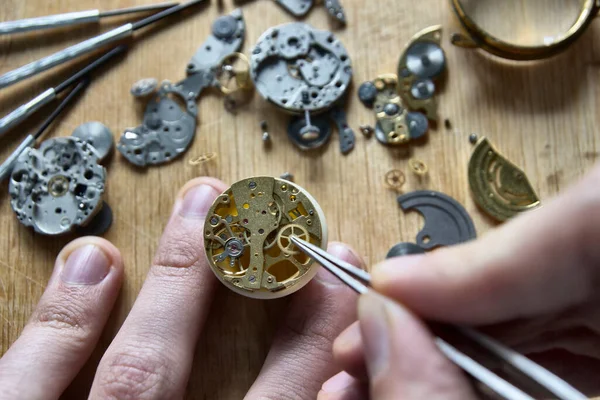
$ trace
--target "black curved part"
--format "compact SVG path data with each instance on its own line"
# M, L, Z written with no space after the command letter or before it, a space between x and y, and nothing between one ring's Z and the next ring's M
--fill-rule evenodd
M397 200L404 212L414 209L423 215L425 221L424 228L416 235L416 244L425 250L431 249L442 246L449 246L468 241L476 238L476 232L471 218L463 206L454 199L447 195L436 191L416 191L399 196Z
M423 254L426 252L423 248L416 244L408 242L400 242L393 246L388 252L385 259L402 256L419 254Z
M107 202L103 201L102 207L98 213L90 220L88 224L82 227L78 227L77 232L79 235L83 235L88 236L88 235L97 236L104 234L110 227L112 225L113 217L112 209L110 207Z

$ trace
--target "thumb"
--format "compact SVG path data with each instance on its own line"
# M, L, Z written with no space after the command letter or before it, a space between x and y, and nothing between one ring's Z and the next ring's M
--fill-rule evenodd
M558 312L582 303L594 296L600 275L600 248L597 244L600 232L600 168L596 169L582 181L540 209L523 214L478 240L462 245L440 249L425 255L409 256L389 259L374 267L372 273L372 284L375 290L400 301L417 314L426 318L468 324L490 324L512 319L525 318L545 313Z
M437 349L431 334L424 324L401 305L370 291L359 298L359 317L365 357L370 383L371 399L402 399L406 400L425 399L467 400L476 398L463 373Z

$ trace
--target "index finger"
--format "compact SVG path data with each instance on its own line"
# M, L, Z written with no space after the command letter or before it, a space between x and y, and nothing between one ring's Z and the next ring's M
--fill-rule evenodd
M156 256L139 295L129 315L101 361L91 391L91 398L173 398L182 397L186 386L197 339L209 310L213 292L217 282L207 263L203 243L203 228L206 215L213 202L226 188L225 184L215 179L207 178L197 178L185 185L178 196L170 219L160 241Z
M550 312L556 312L581 303L593 296L600 274L600 246L596 245L600 234L600 193L597 189L600 184L600 166L579 183L540 209L523 214L476 241L454 247L444 248L425 255L393 258L375 266L372 272L372 284L376 290L399 301L419 315L430 319L467 324L488 324Z

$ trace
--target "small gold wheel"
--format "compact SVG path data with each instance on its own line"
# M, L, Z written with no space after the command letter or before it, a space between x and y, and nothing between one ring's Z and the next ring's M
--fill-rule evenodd
M397 169L389 170L385 175L385 183L389 189L398 190L403 186L406 180L405 176L403 172Z
M294 224L290 224L283 227L279 232L277 236L277 244L283 253L289 255L294 255L300 253L296 250L292 250L296 247L290 239L290 237L295 236L302 240L309 241L309 232L303 226Z

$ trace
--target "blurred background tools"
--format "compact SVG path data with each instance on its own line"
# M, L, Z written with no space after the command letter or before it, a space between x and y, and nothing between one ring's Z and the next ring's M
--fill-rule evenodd
M26 149L34 145L36 140L40 137L69 104L80 94L86 89L89 84L90 80L89 76L84 76L77 85L73 88L52 113L43 123L34 134L29 134L0 166L0 182L4 181L10 174L20 154Z
M101 18L117 16L135 13L149 12L166 9L177 5L179 3L173 2L163 3L125 8L107 11L101 11L97 9L58 14L12 21L0 22L0 35L10 34L29 31L47 29L70 25L76 25L95 22L99 22Z
M11 85L32 76L85 54L91 52L109 44L132 36L133 32L144 27L195 5L205 2L205 0L192 0L186 3L177 5L169 8L136 22L126 24L112 30L91 38L60 51L40 59L8 72L0 76L0 89Z
M102 65L116 56L123 53L127 50L127 46L121 45L114 48L92 62L55 87L46 90L28 102L18 107L7 115L0 119L0 138L12 128L28 118L34 113L45 105L56 99L59 94L77 82L83 77L88 75Z

